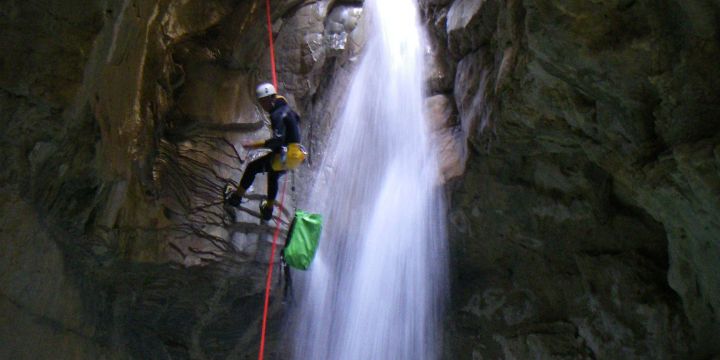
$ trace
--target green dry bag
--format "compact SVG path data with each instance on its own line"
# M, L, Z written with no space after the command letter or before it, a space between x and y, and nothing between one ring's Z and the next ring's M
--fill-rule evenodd
M284 261L290 266L297 269L306 270L310 265L315 255L318 246L322 228L322 218L320 214L314 214L305 212L298 209L295 213L295 217L290 228L288 238L283 253Z

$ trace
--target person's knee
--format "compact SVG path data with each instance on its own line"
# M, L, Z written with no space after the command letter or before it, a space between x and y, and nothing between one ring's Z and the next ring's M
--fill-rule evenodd
M263 165L261 161L260 160L256 160L248 164L248 165L245 171L246 173L249 172L253 174L256 174L263 171Z

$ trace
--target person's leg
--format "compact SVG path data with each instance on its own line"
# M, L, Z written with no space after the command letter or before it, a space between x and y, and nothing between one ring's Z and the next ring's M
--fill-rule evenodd
M267 172L267 183L268 191L266 200L261 204L261 215L264 220L268 220L272 218L272 215L275 204L275 200L278 192L278 187L279 177L284 174L284 170L279 172L271 170Z
M255 160L248 164L244 172L239 185L235 192L230 197L228 201L231 205L236 206L240 205L240 200L247 190L253 183L256 175L259 173L267 171L272 159L272 153Z
M283 172L270 171L267 175L267 186L268 190L267 197L267 201L270 203L274 203L278 192L278 188L279 178Z
M238 192L242 191L246 191L252 184L257 174L266 171L266 165L271 157L270 154L268 154L251 162L246 168L245 172L244 172L240 182L240 186L238 188Z

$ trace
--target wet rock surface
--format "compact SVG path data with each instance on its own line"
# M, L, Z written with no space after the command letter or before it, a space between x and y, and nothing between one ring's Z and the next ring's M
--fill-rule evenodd
M252 99L257 82L271 80L264 1L143 1L121 0L88 4L78 1L9 1L0 6L0 39L5 50L0 57L0 127L2 234L1 357L19 359L52 358L146 358L241 359L257 357L265 277L275 222L259 223L258 205L265 193L265 177L260 175L239 210L229 216L220 205L224 184L238 182L243 166L260 153L246 153L238 144L268 137L267 120ZM272 15L281 91L303 116L323 78L322 74L357 48L358 35L353 35L362 11L356 3L272 1ZM281 340L282 284L276 267L266 358L280 358L285 351ZM288 224L281 225L280 246ZM292 193L284 204L292 209Z
M718 134L718 87L713 78L720 70L713 60L718 54L717 22L711 20L719 5L713 2L581 1L457 1L447 2L423 1L432 39L444 56L456 62L453 89L460 125L469 146L465 174L451 188L451 232L454 269L449 358L702 358L718 354L717 275L718 233Z

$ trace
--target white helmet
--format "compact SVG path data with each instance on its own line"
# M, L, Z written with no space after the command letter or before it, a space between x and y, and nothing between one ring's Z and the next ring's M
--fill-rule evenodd
M272 84L268 83L264 83L259 85L256 89L256 95L257 99L260 99L268 96L275 95L276 95L276 90L275 88Z

